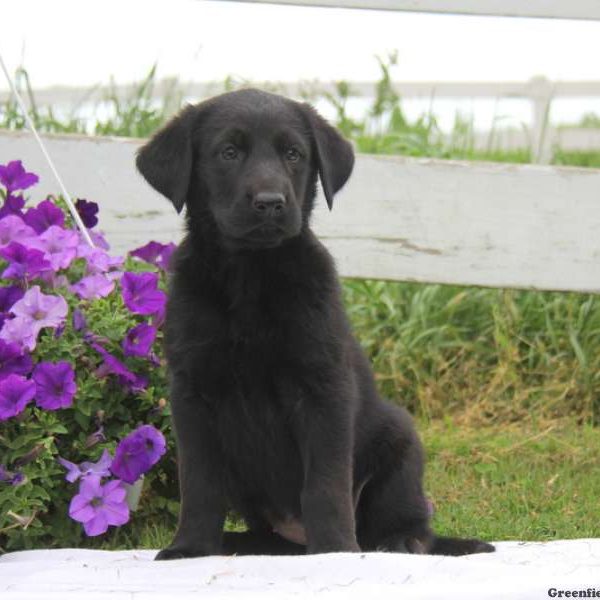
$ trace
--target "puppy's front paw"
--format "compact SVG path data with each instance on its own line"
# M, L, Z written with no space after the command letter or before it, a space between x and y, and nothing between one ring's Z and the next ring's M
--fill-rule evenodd
M200 550L189 549L181 547L173 546L164 549L158 552L154 559L155 561L183 559L204 556L208 554Z

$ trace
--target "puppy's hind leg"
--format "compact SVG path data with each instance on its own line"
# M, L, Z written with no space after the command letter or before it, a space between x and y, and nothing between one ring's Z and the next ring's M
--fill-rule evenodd
M357 510L357 527L359 544L363 550L427 554L451 555L455 556L494 551L494 546L476 539L463 539L438 536L431 531L429 524L430 517L428 504L422 488L423 464L421 444L415 435L407 438L398 459L389 461L385 467L375 475L362 491Z

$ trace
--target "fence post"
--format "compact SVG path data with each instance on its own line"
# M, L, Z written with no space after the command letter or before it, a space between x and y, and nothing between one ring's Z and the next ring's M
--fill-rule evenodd
M531 140L532 161L538 164L549 164L552 156L552 139L551 128L549 118L550 107L554 90L554 84L544 77L534 77L529 81L530 97L533 103L533 112Z

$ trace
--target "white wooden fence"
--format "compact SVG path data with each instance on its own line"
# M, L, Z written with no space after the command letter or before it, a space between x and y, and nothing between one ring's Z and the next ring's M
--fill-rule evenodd
M553 148L558 147L564 150L600 150L600 128L555 127L547 120L552 100L567 98L600 98L600 81L551 81L543 77L535 77L528 81L482 82L426 82L395 81L392 86L401 98L422 98L427 99L450 98L503 99L512 98L524 99L532 102L532 118L528 128L518 129L494 128L492 149L531 148L533 161L539 164L548 164L552 156ZM99 103L110 93L125 99L134 86L121 85L110 89L100 87L88 88L58 86L34 91L37 106L49 106L74 107L82 104ZM199 100L224 91L224 82L201 82L181 84L169 79L156 82L151 95L158 102L170 97L173 90L191 100ZM266 87L289 96L315 98L326 93L335 93L335 82L281 82L255 83L259 87ZM375 82L348 82L351 98L373 98L375 91ZM486 149L490 148L491 132L475 132L473 138L475 149ZM0 104L9 99L7 92L0 95ZM173 111L177 108L174 102Z
M600 19L600 3L596 0L232 0L234 1L336 8L347 8L454 14L496 16L552 18L573 19L583 19L587 20Z
M323 201L318 202L314 224L317 233L333 253L342 276L505 287L600 292L600 170L445 161L359 155L353 177L337 197L331 214ZM67 136L47 136L48 148L72 195L100 202L102 227L116 250L122 252L153 239L176 242L181 236L181 219L166 200L152 190L134 170L134 153L143 141L137 140ZM29 169L41 174L41 182L34 190L34 199L57 190L48 168L29 134L0 132L0 162L20 158Z
M353 177L337 197L331 214L320 201L314 220L315 230L333 253L342 276L600 293L600 170L445 161L359 155ZM72 194L100 202L103 228L116 249L122 252L150 239L177 240L181 234L181 221L167 202L148 187L134 169L134 154L141 140L56 136L47 138L48 147ZM600 19L600 3L593 0L528 0L308 0L279 0L280 3L502 15ZM29 168L43 177L34 194L38 198L57 189L30 134L0 132L0 162L21 158Z

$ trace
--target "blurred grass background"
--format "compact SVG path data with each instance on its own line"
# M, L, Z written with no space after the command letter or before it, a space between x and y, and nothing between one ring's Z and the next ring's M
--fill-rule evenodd
M434 524L441 533L479 536L489 539L546 539L600 536L598 487L600 461L600 298L590 294L539 292L378 281L348 280L343 282L346 306L360 341L371 358L382 395L409 408L415 416L429 455L427 489L437 508ZM393 90L391 71L395 58L378 59L381 75L370 110L360 121L349 117L345 106L352 92L346 82L338 82L335 94L322 94L335 110L337 127L354 142L359 152L522 163L532 160L529 148L506 151L495 147L491 130L489 150L475 150L472 120L457 114L452 134L444 137L432 113L409 122L402 110L401 98ZM149 137L182 103L183 93L174 85L170 95L157 104L151 97L157 71L153 68L126 99L109 90L104 100L110 108L109 116L94 121L93 134L138 137ZM29 102L35 123L45 133L90 133L90 125L74 111L70 116L58 118L52 107L38 107L27 71L19 68L16 81ZM161 547L169 541L175 523L141 523L113 532L104 547ZM552 164L600 168L600 151L567 152L555 147ZM13 101L0 105L0 129L23 129L24 121ZM600 127L600 117L587 114L581 126ZM236 85L229 79L225 87L232 89Z

